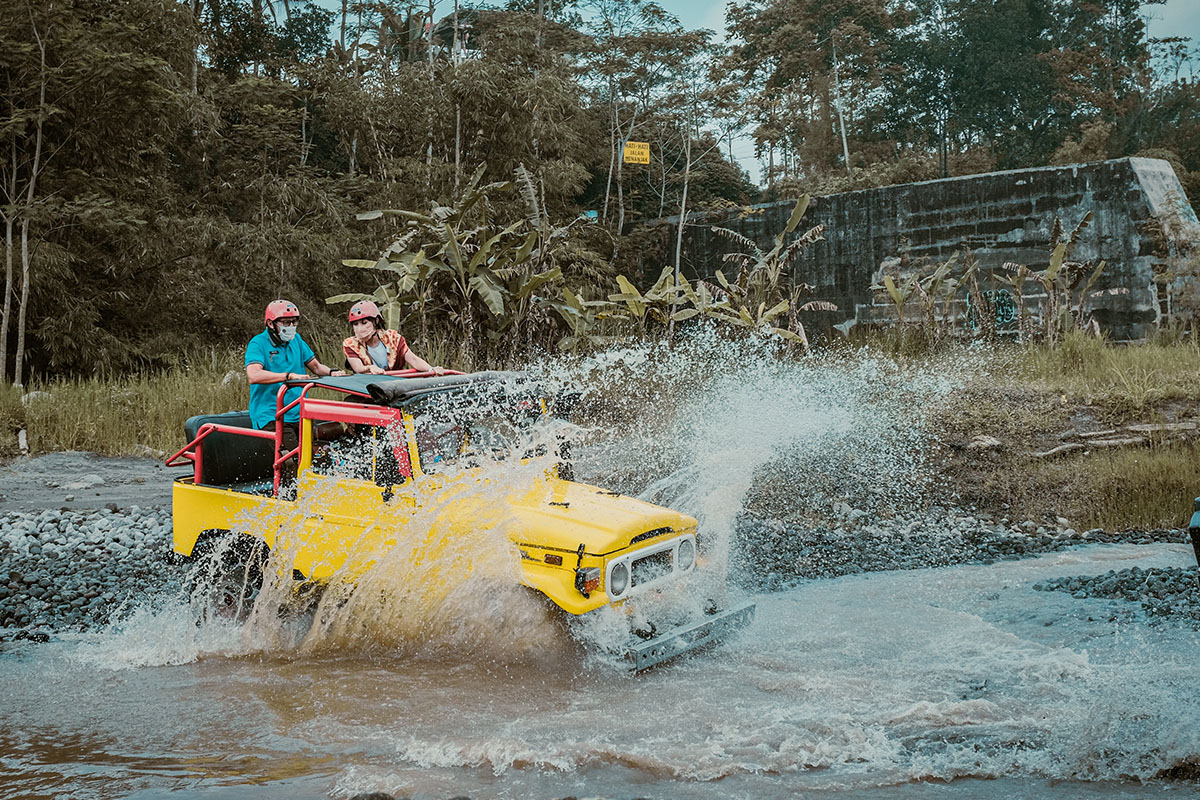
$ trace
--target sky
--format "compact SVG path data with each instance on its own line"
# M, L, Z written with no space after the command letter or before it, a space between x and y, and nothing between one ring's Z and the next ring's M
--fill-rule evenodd
M1143 13L1151 16L1150 34L1157 37L1174 36L1190 36L1195 44L1200 44L1200 0L1169 0L1165 5L1148 5L1143 7ZM657 0L663 7L680 18L683 25L689 28L707 28L721 35L724 31L724 11L727 0Z

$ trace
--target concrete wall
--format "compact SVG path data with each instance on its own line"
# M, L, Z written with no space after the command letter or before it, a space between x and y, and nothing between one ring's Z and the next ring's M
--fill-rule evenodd
M814 198L797 234L817 224L825 225L825 239L812 246L797 263L795 279L816 286L816 298L835 302L840 310L824 323L871 323L895 314L887 303L877 303L869 287L880 279L885 264L890 275L943 261L965 247L970 249L985 274L1007 262L1023 263L1036 270L1047 266L1055 217L1070 232L1089 210L1095 216L1073 253L1073 260L1104 259L1108 264L1096 288L1125 287L1129 292L1097 298L1093 314L1115 339L1140 339L1152 332L1159 320L1158 292L1153 277L1156 268L1170 253L1200 238L1200 226L1169 163L1158 159L1128 158L1104 162L993 173L864 190ZM713 224L733 229L769 248L789 217L794 200L759 206L752 215L723 214L689 217L683 245L684 271L693 277L708 277L721 266L721 254L740 249L727 239L710 231ZM666 260L674 256L672 235ZM1028 295L1038 294L1031 283Z

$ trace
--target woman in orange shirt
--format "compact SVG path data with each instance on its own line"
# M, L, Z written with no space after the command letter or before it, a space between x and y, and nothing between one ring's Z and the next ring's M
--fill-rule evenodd
M386 371L402 369L406 366L424 372L432 372L439 375L444 374L444 368L432 366L409 349L403 336L394 330L387 329L377 305L371 301L360 301L353 306L347 316L354 335L343 340L343 348L349 368L356 373L382 374Z

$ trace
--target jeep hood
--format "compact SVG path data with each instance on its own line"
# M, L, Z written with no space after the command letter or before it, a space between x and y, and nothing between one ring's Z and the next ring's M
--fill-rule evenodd
M552 478L540 483L513 505L513 511L522 524L521 543L542 548L575 551L582 542L588 555L605 555L628 547L632 538L649 531L668 528L675 532L693 531L698 523L693 517L656 505L594 486Z

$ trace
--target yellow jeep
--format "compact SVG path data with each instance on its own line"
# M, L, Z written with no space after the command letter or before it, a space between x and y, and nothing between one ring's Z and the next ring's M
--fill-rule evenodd
M352 563L358 554L379 554L395 543L378 520L406 518L433 508L442 523L452 513L443 496L464 481L484 482L498 468L518 471L526 483L504 495L513 524L506 527L522 583L542 594L565 613L578 616L652 592L683 591L697 566L696 520L688 515L574 480L565 436L539 444L524 434L540 422L565 417L572 399L567 394L551 398L523 373L483 372L442 376L401 374L334 377L292 383L279 388L276 420L299 405L299 446L282 453L282 424L273 432L252 430L247 412L192 417L185 426L189 444L166 461L170 467L191 463L192 473L176 478L173 487L174 552L181 557L195 557L219 539L245 529L246 518L279 522L255 526L257 548L275 548L282 527L301 528L290 553L294 580L319 583L345 570L363 572L372 562ZM627 653L639 671L715 640L753 620L753 603L719 610L710 602L699 617L660 634L651 623L631 636ZM301 387L300 399L285 405L288 388ZM448 520L450 527L472 524L461 517ZM227 603L252 599L253 586L244 597L226 598ZM326 390L334 399L319 398L314 390ZM285 477L290 462L295 465L295 478ZM318 502L298 516L294 510ZM422 557L438 558L436 548Z

